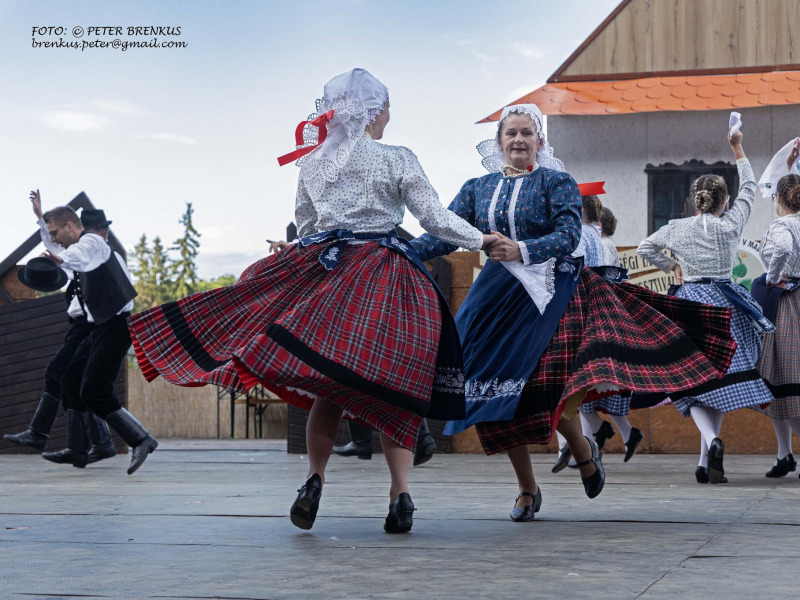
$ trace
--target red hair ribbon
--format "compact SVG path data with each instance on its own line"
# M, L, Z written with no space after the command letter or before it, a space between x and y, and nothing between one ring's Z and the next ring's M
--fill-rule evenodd
M578 185L579 192L581 196L598 195L607 193L603 188L605 181L600 182L593 182L581 184Z
M323 143L327 135L327 131L325 124L333 118L334 110L330 110L311 121L303 121L298 124L295 135L297 146L302 146L305 142L303 136L303 130L307 124L317 127L319 131L318 136L317 143L313 145L300 148L288 154L278 157L278 162L281 167L296 160L309 153Z

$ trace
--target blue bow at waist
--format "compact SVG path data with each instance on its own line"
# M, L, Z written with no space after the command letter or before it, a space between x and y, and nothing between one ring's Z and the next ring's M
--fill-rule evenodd
M759 303L763 310L764 314L773 324L777 315L778 305L780 298L784 293L793 291L800 286L800 278L794 278L784 282L783 287L773 286L767 284L766 277L766 272L752 282L751 294L755 300Z
M762 308L752 297L742 285L734 284L729 280L717 280L709 278L704 278L697 281L686 282L690 284L712 285L735 306L741 309L745 316L750 322L759 334L769 333L775 330L775 327L769 319L764 316ZM668 292L671 296L681 286L673 285Z

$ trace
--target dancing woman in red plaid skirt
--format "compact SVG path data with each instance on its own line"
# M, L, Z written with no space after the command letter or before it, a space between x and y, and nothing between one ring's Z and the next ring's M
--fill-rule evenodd
M528 444L548 444L556 428L563 434L579 466L586 494L592 499L602 491L605 477L596 442L582 435L576 411L579 404L620 390L655 391L684 389L720 376L728 366L735 347L729 332L730 311L664 297L623 282L624 270L610 266L596 272L583 266L583 259L569 256L579 243L581 227L581 199L578 187L555 158L542 133L542 114L535 105L518 105L504 108L496 138L478 146L492 174L468 181L449 208L486 232L497 233L499 240L490 245L490 257L455 317L464 352L466 419L449 421L445 433L456 433L475 423L485 453L507 452L516 473L520 492L510 516L515 521L531 521L541 505L542 494L533 475ZM420 257L427 259L453 251L455 247L427 233L412 242Z
M407 532L411 527L414 507L408 492L407 475L422 418L453 419L464 418L464 394L461 350L452 316L434 281L410 246L394 233L407 206L427 230L457 246L476 251L496 237L485 235L443 207L411 150L377 143L389 119L388 90L368 72L357 68L330 81L317 105L319 114L298 126L298 150L278 160L282 164L303 157L295 207L300 241L250 266L234 286L193 295L131 317L130 326L139 362L148 381L159 375L178 385L196 386L210 383L241 390L260 383L288 402L310 411L307 425L308 475L289 514L297 527L310 530L316 517L328 462L343 411L352 419L379 431L391 475L390 508L384 527L388 533Z

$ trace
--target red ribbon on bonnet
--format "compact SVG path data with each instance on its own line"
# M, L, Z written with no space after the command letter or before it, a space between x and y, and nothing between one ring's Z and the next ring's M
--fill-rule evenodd
M334 110L330 110L311 121L303 121L298 124L295 135L296 141L296 145L300 146L304 144L303 131L307 124L317 127L319 131L316 144L300 148L288 154L278 157L280 167L296 160L309 153L323 143L327 135L327 131L325 124L333 118Z
M607 193L603 188L605 181L600 182L593 182L581 184L578 185L579 192L581 196L598 195Z

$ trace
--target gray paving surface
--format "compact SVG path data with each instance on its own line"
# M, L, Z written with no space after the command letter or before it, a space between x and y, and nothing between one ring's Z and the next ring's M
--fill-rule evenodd
M441 455L411 473L411 493L418 510L411 534L391 536L381 531L388 504L388 472L381 455L370 461L333 457L317 523L309 533L294 528L286 515L306 472L306 457L284 454L285 442L254 440L167 440L134 476L124 475L129 456L119 456L81 470L54 465L32 455L0 456L0 598L224 598L228 599L319 598L612 598L798 598L800 593L795 575L800 554L800 481L795 474L777 481L763 477L772 459L766 456L726 456L727 485L699 485L694 482L694 456L642 455L623 465L621 455L606 455L607 486L599 498L587 500L575 470L550 474L551 455L532 456L545 501L534 523L512 523L507 516L516 494L512 470L505 456Z

